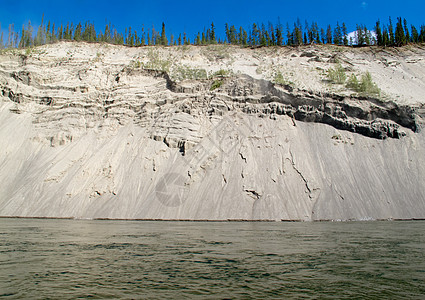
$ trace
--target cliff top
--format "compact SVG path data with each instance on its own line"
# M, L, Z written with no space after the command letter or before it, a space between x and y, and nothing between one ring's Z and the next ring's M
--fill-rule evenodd
M257 79L263 79L302 90L306 90L318 93L334 93L346 96L361 94L360 89L353 88L350 83L354 76L360 83L365 74L370 73L373 86L379 88L379 95L373 90L371 96L375 96L383 100L389 100L405 105L412 105L425 102L425 47L421 45L411 45L400 48L389 48L371 47L357 48L329 45L314 45L295 47L243 48L227 45L191 46L181 46L167 47L161 46L129 47L106 44L93 44L81 42L62 42L55 44L20 50L3 50L0 56L0 69L10 71L17 66L13 57L27 60L29 68L41 68L45 78L52 78L48 66L60 64L64 66L85 67L89 66L99 72L122 68L140 69L153 69L167 72L174 81L182 81L210 78L216 76L227 76L233 74L245 74ZM66 70L56 76L66 76Z

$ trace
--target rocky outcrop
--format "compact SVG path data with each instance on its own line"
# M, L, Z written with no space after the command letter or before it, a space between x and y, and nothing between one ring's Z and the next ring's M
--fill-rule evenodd
M72 43L63 43L37 48L39 52L23 59L23 53L7 53L0 57L0 136L4 145L0 151L1 175L0 216L96 218L222 220L337 220L425 218L425 194L422 188L425 173L423 123L424 107L420 100L414 103L357 94L325 83L323 78L319 78L315 88L294 84L276 84L264 66L269 58L272 62L270 68L294 61L315 66L333 65L342 54L324 49L300 53L295 49L281 57L268 54L259 60L254 50L229 48L229 61L209 63L218 50L199 47L181 51L177 48L128 48ZM352 50L356 56L350 61L368 60L368 53L355 53L364 50ZM294 69L298 77L309 76L301 66ZM172 62L164 63L162 56L152 55L154 49ZM230 68L230 70L216 72L216 64ZM184 75L195 77L205 73L210 76L199 78L178 78ZM189 56L192 65L181 71ZM417 87L422 89L423 77ZM352 71L357 65L350 63Z

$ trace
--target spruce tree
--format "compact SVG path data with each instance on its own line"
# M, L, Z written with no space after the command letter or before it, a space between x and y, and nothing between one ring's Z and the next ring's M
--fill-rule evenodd
M342 43L342 37L341 28L339 24L339 22L337 22L337 24L334 30L334 37L333 41L335 45L341 45Z
M380 21L378 20L376 23L375 30L377 38L377 44L378 46L382 46L383 44L383 39L380 25Z
M259 40L259 33L256 23L253 23L252 27L251 40L251 45L257 45Z
M202 45L206 45L207 43L205 35L205 32L202 32L201 43Z
M168 41L166 35L165 28L165 24L163 21L162 25L161 38L160 37L161 41L161 45L165 45L164 46L168 45Z
M344 22L342 25L343 42L343 44L346 46L348 46L348 37L347 28Z
M425 42L425 25L422 25L420 29L420 33L418 39L420 43Z
M228 23L225 23L225 32L226 38L228 43L231 44L230 30L229 29Z
M405 42L406 44L410 42L410 37L407 25L407 22L405 18L403 22L404 24L405 38Z
M320 40L319 35L317 35L318 44L319 43L325 44L326 38L325 32L323 28L320 29L321 41Z
M393 28L392 21L390 17L389 19L389 23L388 30L390 45L394 45L395 43L395 38Z
M82 39L82 26L80 22L76 27L74 34L74 40L77 41L81 41Z
M286 24L287 38L287 45L292 45L293 43L293 36L290 29L289 24L289 23Z
M417 29L416 30L415 26L411 25L411 38L412 42L417 43L418 43L419 39L419 35Z
M406 39L403 27L401 18L398 18L397 25L396 23L395 40L395 45L397 46L401 46L405 44L406 43Z
M283 45L282 28L282 27L279 23L276 28L276 42L278 46L282 46Z
M213 22L211 25L210 40L212 44L216 44L217 42L215 32L215 27Z
M326 33L326 43L328 44L332 44L332 30L330 25L328 25Z

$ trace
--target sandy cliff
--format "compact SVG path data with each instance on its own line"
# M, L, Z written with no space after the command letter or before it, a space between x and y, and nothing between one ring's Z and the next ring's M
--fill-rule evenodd
M299 48L270 48L248 49L219 45L204 47L154 47L132 48L108 45L77 43L60 43L23 51L14 50L4 51L0 56L0 216L141 219L242 220L349 220L425 218L425 134L423 128L425 84L425 49L420 46L391 49L310 46ZM381 94L358 93L342 84L330 83L326 75L329 69L343 67L346 77L370 73Z

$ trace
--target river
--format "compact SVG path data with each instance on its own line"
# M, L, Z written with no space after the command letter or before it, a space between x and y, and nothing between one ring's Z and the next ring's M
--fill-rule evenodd
M26 219L0 219L0 299L24 299L125 298L219 299L228 298L296 298L311 299L324 298L423 299L425 292L425 221L419 221L283 223L251 222L192 222Z

